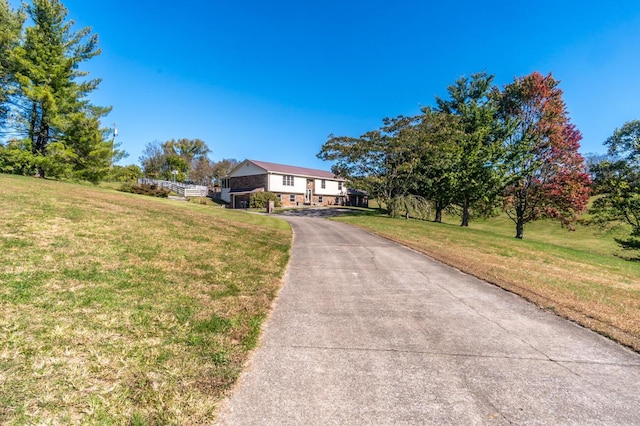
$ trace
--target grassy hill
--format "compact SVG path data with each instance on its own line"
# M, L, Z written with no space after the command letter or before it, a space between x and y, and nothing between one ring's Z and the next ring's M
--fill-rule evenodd
M260 326L277 292L289 254L291 232L286 222L213 207L121 193L95 187L0 174L0 412L1 424L73 423L92 424L188 424L212 422L218 402L235 379L249 351L256 343Z
M525 240L515 240L515 226L506 216L472 222L469 228L460 228L458 218L446 218L443 224L414 220L394 219L381 215L370 213L343 217L337 219L364 228L388 238L402 243L470 274L498 285L557 313L640 351L640 262L625 260L619 256L626 255L617 246L613 238L615 233L603 231L595 227L578 226L575 232L570 232L551 221L539 221L525 226Z

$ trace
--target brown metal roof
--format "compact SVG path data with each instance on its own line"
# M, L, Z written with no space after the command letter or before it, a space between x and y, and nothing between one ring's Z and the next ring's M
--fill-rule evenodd
M264 187L258 187L256 188L242 188L230 189L229 193L231 194L238 195L243 195L255 193L260 192L264 192Z
M328 179L345 180L337 176L333 172L327 171L298 167L253 160L246 160L269 172L281 173L289 175L299 175L301 176Z

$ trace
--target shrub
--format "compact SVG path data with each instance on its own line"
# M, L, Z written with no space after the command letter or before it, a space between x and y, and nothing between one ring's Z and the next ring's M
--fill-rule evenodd
M187 200L189 202L202 205L214 205L213 201L210 198L206 197L188 197Z
M121 166L117 165L113 165L113 167L109 171L107 176L107 180L115 182L135 182L139 178L144 176L142 171L140 167L136 165Z
M278 197L275 193L269 192L259 192L252 195L250 201L250 208L266 208L268 201L274 201L274 207L281 207L280 201Z
M163 198L167 198L170 193L170 191L155 184L144 184L136 185L129 182L125 182L120 186L119 190L123 192L127 192L137 194L158 197Z
M393 217L405 217L406 219L413 218L427 220L431 212L431 203L426 199L422 197L414 195L406 195L404 196L397 196L392 199L389 204L389 214Z

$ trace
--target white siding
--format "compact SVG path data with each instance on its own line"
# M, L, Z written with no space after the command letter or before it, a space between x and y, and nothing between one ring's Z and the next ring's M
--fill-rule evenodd
M343 181L342 191L338 190L339 183L335 180L325 179L325 189L322 189L321 181L323 180L319 179L315 179L314 194L317 195L330 196L334 196L346 195L346 187Z
M306 177L296 176L294 175L294 186L283 185L283 174L270 174L268 177L268 189L270 192L291 193L304 194L306 189L307 179Z
M230 198L230 189L228 188L222 188L221 191L221 199L226 202L228 203L231 201Z
M231 173L230 177L248 176L253 175L265 174L266 172L265 170L249 162L245 162L247 163L242 164L235 170Z

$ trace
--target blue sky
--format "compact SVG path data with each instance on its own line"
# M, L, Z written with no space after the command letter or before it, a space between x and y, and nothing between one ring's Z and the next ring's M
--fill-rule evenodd
M329 134L357 136L380 126L383 117L418 114L421 106L433 105L435 96L446 97L446 87L459 77L483 70L495 75L495 82L501 86L535 70L560 80L570 116L583 135L582 152L605 152L601 143L626 121L640 118L640 2L624 0L614 2L543 0L532 2L504 1L313 1L215 1L114 0L107 2L63 0L77 28L89 25L99 36L103 53L80 67L104 80L91 99L97 104L114 106L104 125L117 124L121 147L131 155L120 164L136 163L146 143L174 138L201 138L212 148L211 158L253 159L329 170L330 165L315 157Z

